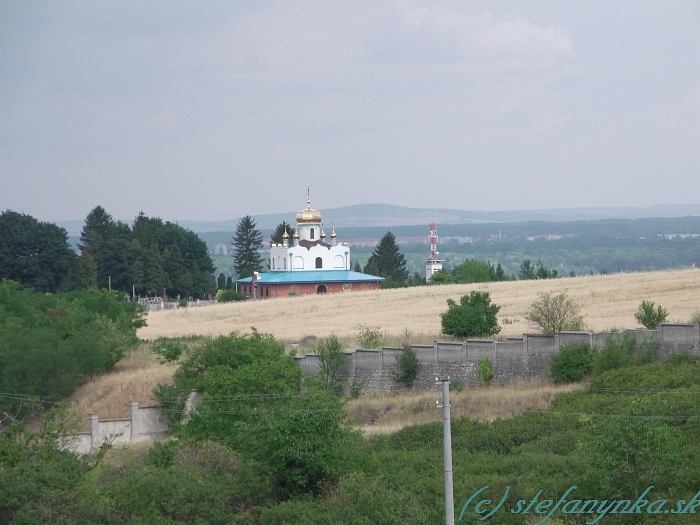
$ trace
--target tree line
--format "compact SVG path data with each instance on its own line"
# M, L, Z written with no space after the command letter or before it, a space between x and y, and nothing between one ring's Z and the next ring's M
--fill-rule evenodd
M201 297L216 291L216 284L212 275L215 269L205 243L194 233L175 224L140 213L131 226L121 221L116 221L100 206L96 206L87 216L80 235L79 256L68 245L66 231L53 224L41 222L30 216L11 211L3 212L0 216L0 277L10 279L38 291L53 293L78 289L103 288L144 295L162 295L165 289L170 296Z

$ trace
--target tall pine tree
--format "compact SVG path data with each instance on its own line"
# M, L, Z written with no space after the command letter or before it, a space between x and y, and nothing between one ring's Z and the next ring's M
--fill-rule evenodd
M364 273L372 275L376 275L398 283L402 283L406 281L408 277L404 255L400 253L395 237L391 232L387 232L381 240L370 257L367 264L364 269Z
M233 250L234 268L241 278L251 276L253 272L262 270L262 259L260 253L263 243L263 237L261 231L256 228L256 222L251 216L247 215L240 220L237 226L235 234L232 241Z

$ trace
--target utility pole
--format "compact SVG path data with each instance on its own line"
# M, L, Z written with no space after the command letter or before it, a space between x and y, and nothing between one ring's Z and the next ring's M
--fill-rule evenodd
M453 484L452 457L451 432L450 409L449 390L450 378L440 379L436 377L436 384L442 385L442 404L437 400L437 407L442 408L443 416L444 465L445 503L445 509L446 525L454 525L454 507Z

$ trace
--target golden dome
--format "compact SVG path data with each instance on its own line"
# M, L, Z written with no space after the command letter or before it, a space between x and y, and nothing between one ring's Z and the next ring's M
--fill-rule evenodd
M311 198L307 197L307 205L305 209L300 211L296 214L296 224L311 223L320 223L322 220L321 212L310 207L310 199Z

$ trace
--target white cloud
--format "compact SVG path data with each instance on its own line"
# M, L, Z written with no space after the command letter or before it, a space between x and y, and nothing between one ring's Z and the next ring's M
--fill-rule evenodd
M373 59L381 61L452 62L472 60L497 59L517 59L540 60L573 55L574 50L567 27L541 27L520 16L509 16L499 17L487 10L477 14L463 14L450 8L438 5L414 7L407 2L398 0L387 22L385 33L379 38L367 44L368 55Z

